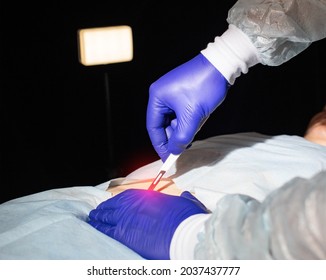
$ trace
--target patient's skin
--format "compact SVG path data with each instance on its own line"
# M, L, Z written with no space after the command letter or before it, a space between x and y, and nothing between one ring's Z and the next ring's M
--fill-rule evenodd
M326 105L325 105L322 111L313 116L311 120L308 125L306 132L304 136L305 139L320 145L326 146Z
M322 111L313 116L307 128L304 138L307 140L320 145L326 146L326 104ZM113 196L125 190L130 189L148 189L151 183L154 178L144 180L138 180L134 182L128 182L128 183L108 188L107 191L113 194ZM156 187L155 191L160 191L160 192L172 195L180 195L182 192L174 183L173 181L167 178L163 178Z
M121 185L110 187L106 190L111 193L112 193L113 196L125 190L130 189L148 189L153 179L152 177L152 179L144 180L138 180L134 182L129 182ZM175 195L179 196L182 192L183 191L178 188L177 188L173 181L167 178L163 178L158 184L155 189L155 191L159 191L166 194Z

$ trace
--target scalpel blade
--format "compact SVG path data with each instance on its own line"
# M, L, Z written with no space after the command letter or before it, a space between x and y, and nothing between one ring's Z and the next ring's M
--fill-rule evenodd
M157 185L160 181L163 176L171 167L175 162L180 155L181 154L177 155L171 154L169 156L162 166L158 173L158 174L149 187L148 190L154 190Z

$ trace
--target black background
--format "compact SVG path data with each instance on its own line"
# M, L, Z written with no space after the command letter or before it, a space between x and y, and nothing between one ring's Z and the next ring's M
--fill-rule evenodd
M198 54L216 35L220 35L227 29L226 14L236 1L196 1L192 4L187 1L107 1L70 2L50 1L38 3L23 2L19 3L2 1L1 6L1 159L1 201L48 189L81 185L95 185L115 177L124 176L135 169L158 158L151 145L145 126L145 119L149 85L163 74ZM213 114L195 138L200 139L215 135L248 131L256 131L270 135L281 134L293 134L302 135L310 118L325 105L325 39L312 44L309 48L295 58L278 67L258 65L250 69L249 73L238 78L229 91L227 98ZM134 59L130 62L109 65L85 67L78 62L77 30L84 28L108 26L127 25L132 26L134 45ZM105 96L104 75L110 78L110 112ZM111 127L107 120L108 112L112 119Z

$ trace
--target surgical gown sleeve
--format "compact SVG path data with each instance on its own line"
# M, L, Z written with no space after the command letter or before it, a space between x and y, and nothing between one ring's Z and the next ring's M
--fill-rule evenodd
M322 39L326 37L326 0L238 0L235 4L229 11L227 21L230 24L235 26L244 32L249 38L258 51L260 62L265 65L274 66L282 64L298 54L308 47L313 42Z
M215 37L214 42L209 43L201 52L206 58L226 79L232 86L241 73L247 73L249 68L259 63L271 66L278 66L292 58L307 48L313 42L322 39L326 37L326 0L238 0L229 11L227 19L229 26L227 30L220 36Z
M205 224L205 231L198 235L200 241L195 248L195 259L326 259L326 170L316 175L311 179L296 178L289 182L283 187L273 192L261 203L254 199L243 195L227 195L217 204L217 208Z

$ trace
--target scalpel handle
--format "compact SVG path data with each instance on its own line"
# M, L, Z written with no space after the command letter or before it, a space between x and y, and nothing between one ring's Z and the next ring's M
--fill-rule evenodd
M160 170L161 173L161 171L165 171L165 172L169 170L176 161L180 155L181 154L176 155L172 154L170 154L166 161L163 164Z

